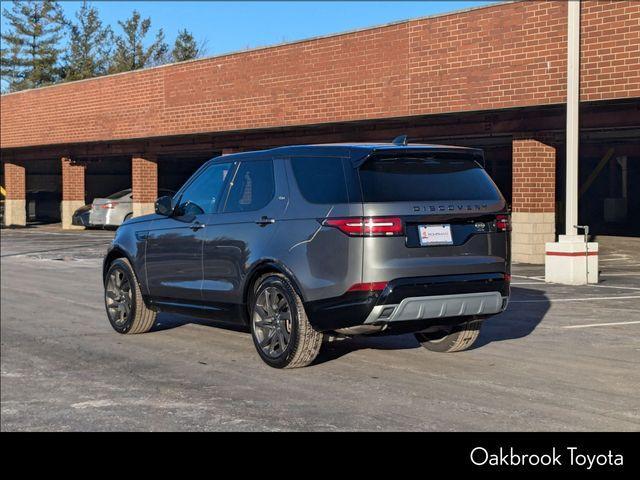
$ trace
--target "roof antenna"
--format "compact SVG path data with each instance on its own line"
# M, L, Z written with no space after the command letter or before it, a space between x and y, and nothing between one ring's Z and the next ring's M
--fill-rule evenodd
M407 141L407 135L400 135L393 139L392 143L395 145L400 146L407 146L408 142Z

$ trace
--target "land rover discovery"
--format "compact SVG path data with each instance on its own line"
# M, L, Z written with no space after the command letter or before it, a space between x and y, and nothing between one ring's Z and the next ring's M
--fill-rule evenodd
M505 200L484 169L482 150L434 145L379 144L336 144L286 147L221 156L206 162L173 197L161 197L156 201L155 214L129 219L119 228L103 264L106 312L113 329L126 335L152 330L158 311L170 311L242 323L249 327L258 353L269 366L281 368L304 367L315 360L324 338L357 335L383 335L412 333L427 350L441 352L465 350L475 342L483 320L506 309L510 280L510 221Z

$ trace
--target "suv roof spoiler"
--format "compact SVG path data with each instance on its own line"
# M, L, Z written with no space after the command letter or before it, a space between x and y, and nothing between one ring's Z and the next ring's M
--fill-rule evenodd
M358 168L363 165L366 161L377 153L386 152L394 152L401 155L421 153L421 154L430 153L445 153L456 152L470 155L472 159L478 163L483 168L485 168L484 152L479 149L475 149L455 147L430 147L410 146L399 148L396 146L388 147L377 147L367 151L352 149L352 153L351 158L354 168Z

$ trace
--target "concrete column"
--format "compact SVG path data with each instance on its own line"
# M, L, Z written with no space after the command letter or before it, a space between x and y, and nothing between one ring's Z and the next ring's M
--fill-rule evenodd
M154 205L157 198L157 159L155 155L145 154L147 155L137 155L132 157L132 185L133 217L154 213L155 209Z
M545 264L545 243L555 241L555 224L556 154L555 148L547 143L549 139L535 138L529 135L515 136L512 145L513 154L512 219L512 261L536 264Z
M580 75L580 25L581 5L579 0L573 0L568 3L567 28L567 102L566 151L566 189L565 235L560 235L557 243L552 241L546 244L545 281L573 285L582 285L599 282L598 243L588 241L588 226L580 226L585 235L578 235L578 207L579 129Z
M67 157L61 157L62 188L61 220L63 229L82 229L85 227L72 225L72 219L73 213L79 208L85 205L85 164L77 162Z
M26 226L26 174L24 165L18 163L4 162L4 172L6 195L4 217L4 226Z
M581 6L579 0L568 1L567 58L567 113L566 136L566 156L565 235L578 235L575 227L578 223L578 187L579 179L578 175L579 125L580 79L580 14Z

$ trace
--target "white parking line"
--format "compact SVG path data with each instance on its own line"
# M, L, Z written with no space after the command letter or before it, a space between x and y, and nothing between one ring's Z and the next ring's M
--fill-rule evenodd
M512 275L513 278L520 278L539 281L544 282L544 277L538 277L540 276L535 277L531 276L515 275Z
M552 299L530 300L512 300L508 303L540 303L547 302L545 303L564 302L579 301L602 300L632 299L636 298L640 299L640 295L635 295L631 296L621 296L599 297L568 298Z
M591 284L589 285L583 285L586 287L615 289L640 291L640 287L615 286L609 285L595 285ZM543 286L541 285L552 286L564 286L556 283L532 282L511 282L511 286L530 285L538 285Z
M590 287L599 288L607 288L616 289L635 290L640 291L640 288L636 287L617 286L607 285L589 285Z
M636 324L640 324L640 321L630 321L626 322L614 322L608 323L588 324L580 325L564 326L561 328L568 329L573 329L586 328L595 327L608 326L623 325Z
M640 276L640 273L605 273L600 275L601 277L620 276Z

